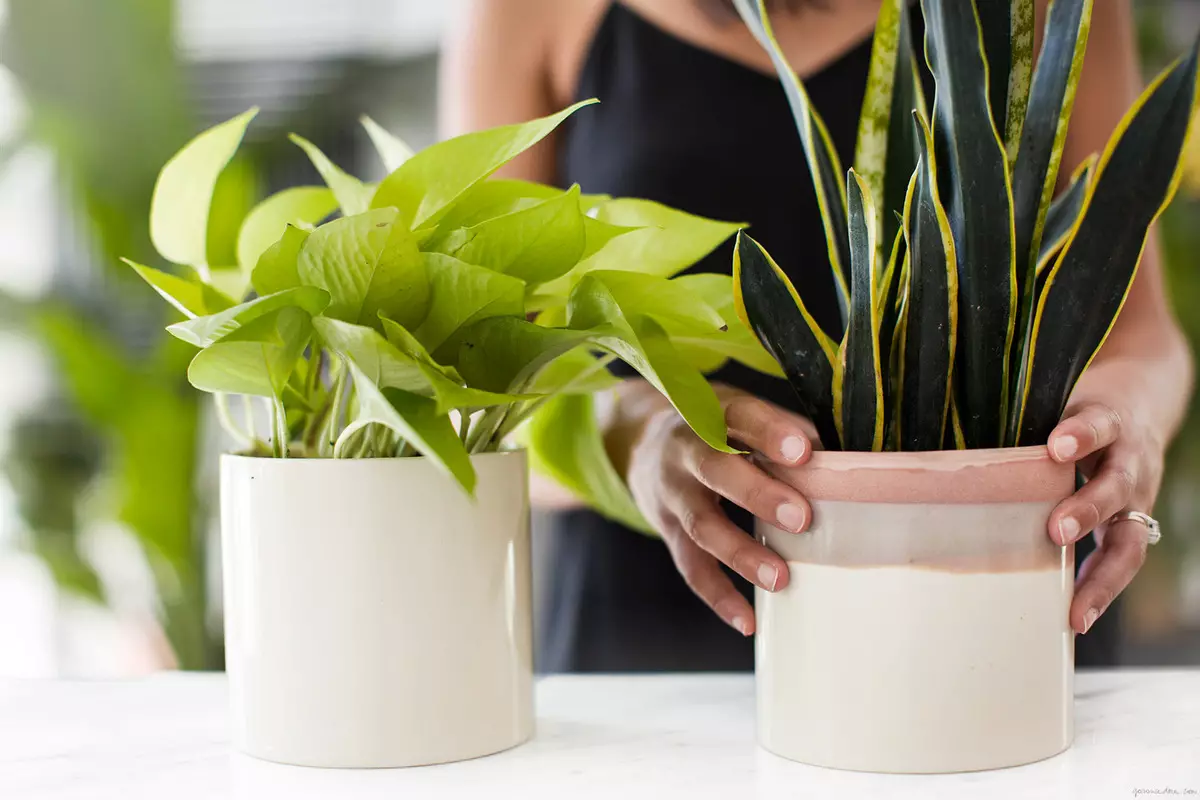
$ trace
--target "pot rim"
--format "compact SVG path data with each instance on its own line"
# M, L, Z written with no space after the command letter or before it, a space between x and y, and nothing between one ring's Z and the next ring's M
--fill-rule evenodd
M280 458L225 452L220 454L220 463L241 464L273 463L281 465L295 465L368 464L372 465L393 464L415 464L426 465L430 462L427 457L420 455L386 458L348 458L310 457ZM528 453L523 447L518 449L469 454L471 461L487 461L499 459L526 458Z
M915 452L867 452L815 451L806 463L791 467L769 464L764 467L778 479L794 487L811 500L907 504L974 504L1057 501L1069 496L1074 490L1075 464L1058 462L1051 457L1045 445L1014 448Z

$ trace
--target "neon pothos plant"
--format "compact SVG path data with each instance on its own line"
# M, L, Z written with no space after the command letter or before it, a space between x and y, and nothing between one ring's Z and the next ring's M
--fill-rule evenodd
M732 235L739 225L695 217L648 201L593 196L515 180L488 179L499 167L548 134L584 102L552 116L447 140L416 153L368 119L363 121L390 173L378 186L366 184L333 165L314 145L296 136L327 185L288 188L254 207L240 227L236 265L208 265L205 238L215 182L242 140L254 110L201 134L164 166L155 189L150 226L158 253L179 267L170 272L128 263L186 318L167 330L200 349L187 372L193 386L216 394L223 420L251 454L280 457L382 457L424 455L471 491L475 478L470 455L497 449L522 422L540 415L534 442L579 441L572 416L549 399L585 395L614 382L606 367L614 357L627 362L668 397L707 443L727 450L723 413L703 374L730 357L779 373L751 333L736 323L730 278L712 275L672 277ZM612 476L578 476L581 465L598 463L598 436L579 445L587 458L550 453L543 459L595 496L612 488ZM236 425L225 402L228 393L267 398L272 422L269 436L261 437ZM615 515L633 512L618 500Z
M1072 387L1105 341L1132 285L1150 227L1171 200L1180 180L1180 159L1197 103L1197 49L1178 61L1152 82L1121 122L1104 152L1082 164L1058 199L1053 199L1090 26L1093 0L1052 0L1037 66L1033 69L1034 0L921 0L926 29L925 58L937 90L928 105L912 45L908 0L883 0L875 35L854 167L846 177L824 125L780 50L761 0L735 0L741 15L773 60L792 108L819 202L842 313L838 330L821 330L787 277L758 243L739 234L733 265L739 315L780 363L828 449L867 451L1017 446L1044 443L1062 414Z

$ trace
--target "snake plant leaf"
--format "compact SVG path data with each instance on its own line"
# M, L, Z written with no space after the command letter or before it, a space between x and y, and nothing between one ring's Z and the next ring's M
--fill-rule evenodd
M311 233L309 230L289 224L285 227L282 237L263 252L251 274L251 284L258 295L267 295L302 285L298 271L299 256Z
M920 167L911 182L905 213L909 258L908 314L902 351L904 361L898 408L898 439L901 450L920 451L942 449L949 412L957 326L957 274L953 236L938 190L938 170L933 139L927 123L919 114L914 114L921 145Z
M516 277L531 285L537 285L561 276L573 268L581 258L585 247L585 219L579 203L580 189L576 184L568 191L529 207L489 219L471 227L461 228L447 236L438 247L439 251L462 261Z
M365 184L357 178L345 172L335 164L315 145L303 137L291 133L288 138L304 151L333 194L344 215L348 217L361 214L371 208L371 201L375 191L374 187Z
M900 306L902 285L907 280L904 267L907 254L907 247L904 237L903 226L896 231L885 263L873 292L874 302L878 307L880 347L881 353L885 358L884 364L885 386L887 385L888 366L886 355L890 352L898 320Z
M309 228L318 224L337 209L338 204L331 191L324 187L301 186L283 190L271 196L253 208L247 216L240 229L237 244L238 263L245 274L250 275L263 253L281 238L289 226Z
M254 320L198 353L188 368L188 380L200 391L252 395L277 399L281 397L289 379L311 337L312 319L308 312L295 305L286 305Z
M424 261L412 233L404 226L397 223L397 212L393 209L378 209L334 220L316 229L304 243L297 261L298 278L303 284L326 289L332 298L326 316L364 325L377 325L380 312L406 326L420 320L428 308L431 288Z
M120 259L130 267L165 300L190 319L218 313L234 306L236 302L218 290L195 277L191 279L162 271L136 263L128 259Z
M825 232L829 259L833 269L843 323L848 319L850 299L850 252L846 237L847 223L845 172L824 122L812 104L802 83L790 66L774 35L764 0L734 0L734 4L751 32L769 55L782 83L795 120L811 175Z
M359 118L362 125L389 173L397 169L414 155L414 151L401 139L384 128L369 116L364 115Z
M207 269L207 239L209 215L218 178L239 147L249 124L259 110L253 108L243 114L201 133L170 159L160 172L153 193L150 215L150 237L157 251L168 261L197 268L203 274Z
M526 432L526 442L533 470L552 478L606 517L647 535L653 535L653 530L640 512L627 486L613 466L605 448L603 437L598 425L593 396L568 394L550 398L533 416Z
M988 64L989 101L996 130L1005 142L1010 168L1016 160L1032 81L1035 17L1033 0L974 0L980 21L980 31Z
M1034 320L1030 361L1019 418L1020 444L1044 443L1064 410L1073 385L1098 352L1112 328L1133 283L1150 227L1169 203L1182 178L1181 153L1191 131L1198 100L1198 42L1190 54L1157 77L1123 119L1101 157L1084 202L1084 210L1066 246L1050 272Z
M321 289L309 286L302 286L254 299L212 315L187 320L168 326L167 330L174 336L199 348L207 348L228 337L241 328L248 326L256 320L285 307L297 307L312 316L322 313L330 303L329 294Z
M436 402L431 399L390 387L381 388L353 362L347 362L355 389L355 400L352 419L339 437L339 444L348 440L353 433L373 423L387 427L429 460L437 468L457 482L468 494L472 494L476 483L476 475L470 457L447 415L439 412ZM335 450L335 456L342 455Z
M643 316L627 318L613 294L601 280L586 274L571 293L567 308L568 326L571 330L588 332L590 343L622 359L667 398L696 434L711 447L721 452L732 453L738 452L727 444L724 414L715 392L698 370L684 362L671 344L668 334L651 318Z
M714 372L730 359L773 377L786 378L778 362L769 354L749 328L740 321L734 299L732 276L710 273L698 273L676 277L672 283L692 291L719 314L724 323L724 329L703 333L667 328L673 344L680 354L706 374Z
M508 404L526 398L520 395L495 393L460 385L451 379L435 364L404 352L382 336L375 328L347 323L329 318L316 318L313 324L324 345L341 357L355 365L381 388L393 388L435 399L439 413L445 413L452 409L479 408Z
M908 0L883 0L875 29L867 86L859 125L854 168L862 177L872 198L879 204L876 235L879 263L883 264L890 253L886 249L898 240L901 225L894 212L902 212L910 176L916 167L917 147L909 114L913 109L925 107L914 53Z
M503 126L456 137L425 148L403 164L380 184L372 202L374 208L393 207L397 208L404 224L414 229L435 223L462 194L487 178L506 163L541 140L578 109L598 101L592 99L579 102L555 114L525 123Z
M833 396L834 365L837 358L837 347L811 316L789 279L760 244L744 233L739 233L735 244L733 270L734 297L739 318L757 337L767 351L780 365L797 395L799 411L814 422L825 450L839 450L841 441L835 420Z
M847 182L848 191L849 237L852 269L851 306L846 335L838 354L839 361L835 371L835 392L840 388L840 410L842 441L845 450L862 451L882 450L885 418L883 372L879 339L880 316L873 289L877 284L878 263L875 236L877 213L864 180L851 168Z
M1092 8L1092 0L1058 0L1049 7L1042 49L1035 74L1017 159L1012 171L1012 180L1019 307L1010 367L1010 396L1015 398L1019 390L1020 372L1019 364L1026 351L1036 299L1036 274L1048 212L1055 190L1069 123L1087 46ZM1011 439L1016 433L1010 428L1005 439Z
M1093 175L1099 154L1093 154L1076 170L1067 189L1051 204L1046 217L1041 245L1036 266L1036 276L1042 276L1047 268L1057 256L1072 232L1082 210L1089 183ZM1041 296L1039 288L1034 296Z
M955 373L955 390L967 445L976 449L1001 445L1008 399L1008 361L1017 310L1012 193L1005 149L993 123L988 98L988 70L981 44L980 22L974 10L975 3L958 0L921 0L927 27L926 54L936 85L934 138L937 162L942 173L942 199L950 219L957 259L960 308Z
M436 253L422 253L430 284L430 294L427 314L418 326L409 327L413 334L430 352L435 354L461 329L479 320L496 316L524 316L525 284L517 278L463 262L450 256Z

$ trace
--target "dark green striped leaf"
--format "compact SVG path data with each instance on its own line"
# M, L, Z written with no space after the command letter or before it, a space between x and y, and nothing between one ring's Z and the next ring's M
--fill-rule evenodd
M761 245L744 233L739 233L735 245L733 271L733 284L738 315L781 366L798 397L798 410L813 421L825 450L836 450L841 446L834 419L832 389L836 347L811 316L788 278Z
M1118 315L1134 279L1150 226L1166 207L1181 179L1180 155L1189 134L1197 103L1197 49L1174 65L1155 80L1123 120L1103 154L1085 200L1083 214L1050 273L1035 316L1029 370L1020 417L1020 444L1043 443L1059 420L1075 382L1098 352Z
M899 314L901 282L905 278L904 263L907 253L902 229L896 232L887 262L879 278L874 302L878 305L880 348L881 354L884 358L885 412L886 417L887 395L888 377L890 373L890 363L886 357L891 351Z
M1099 156L1093 153L1080 167L1073 176L1069 187L1051 204L1046 217L1041 244L1036 267L1036 276L1042 276L1047 268L1057 256L1073 230L1082 210L1086 193ZM1036 296L1040 296L1039 288Z
M954 244L947 217L938 192L937 166L931 133L926 121L914 112L915 124L921 144L920 165L911 182L905 209L905 234L908 242L910 279L907 300L909 312L903 347L903 378L900 388L898 419L899 449L917 451L942 449L950 406L950 384L955 352L957 320L957 280Z
M957 255L960 308L954 384L966 443L972 448L998 447L1003 432L1008 388L1008 358L1016 308L1011 189L1005 150L993 123L989 108L987 70L974 3L957 0L922 0L927 30L926 53L936 82L935 129L936 158L942 173L942 199L948 211Z
M843 321L847 320L849 307L850 261L849 247L846 237L847 224L844 173L839 157L824 123L812 104L802 83L789 65L774 35L763 0L734 0L735 5L750 30L770 56L783 85L794 116L814 185L826 236L829 259L833 269Z
M1059 0L1050 6L1041 53L1038 62L1012 179L1019 307L1010 366L1010 397L1017 397L1023 376L1019 366L1027 349L1036 297L1036 271L1047 214L1056 186L1069 122L1086 49L1091 18L1092 0ZM1010 409L1006 443L1016 437L1016 414Z
M1035 18L1033 0L977 0L976 4L989 71L989 99L995 127L1004 140L1010 167L1016 159L1028 100L1032 72Z
M854 451L877 451L882 449L884 428L883 374L879 335L880 309L871 291L877 282L877 260L874 234L876 211L864 181L854 170L850 170L847 182L847 201L852 272L851 307L846 336L841 347L834 380L835 403L841 402L835 410L841 421L840 428L844 449Z
M860 119L854 168L862 176L871 196L879 205L876 225L877 257L882 265L901 228L896 214L903 209L909 179L916 165L916 143L909 117L912 109L925 107L912 44L912 33L908 0L884 0L876 25L868 81Z

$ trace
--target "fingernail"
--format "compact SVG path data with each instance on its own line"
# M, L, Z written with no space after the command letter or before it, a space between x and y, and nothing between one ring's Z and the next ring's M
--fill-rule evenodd
M1099 610L1095 608L1091 608L1086 613L1084 618L1083 633L1087 633L1099 616Z
M741 616L735 616L732 621L732 626L744 636L749 634L748 626L745 618Z
M1077 439L1072 436L1063 436L1056 439L1054 446L1054 454L1058 459L1063 460L1072 458L1077 452L1079 447Z
M758 582L763 588L769 591L775 591L778 580L778 570L769 564L763 563L758 567L757 572Z
M1078 537L1080 530L1080 524L1074 517L1068 516L1061 519L1059 523L1060 542L1064 545L1074 542Z
M780 448L782 456L789 462L796 462L800 460L805 453L807 446L803 438L795 436L789 436L783 440Z
M777 521L782 528L797 533L801 532L806 522L806 513L803 508L795 504L789 503L784 503L777 508Z

